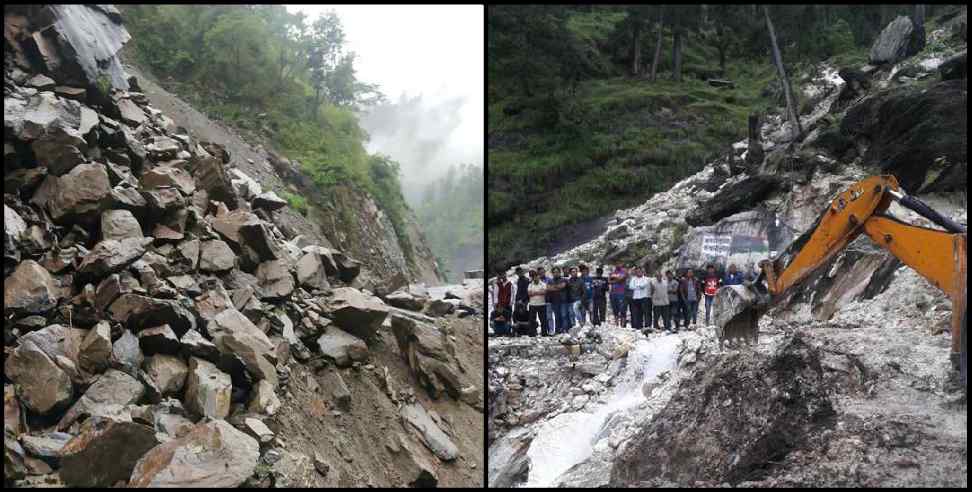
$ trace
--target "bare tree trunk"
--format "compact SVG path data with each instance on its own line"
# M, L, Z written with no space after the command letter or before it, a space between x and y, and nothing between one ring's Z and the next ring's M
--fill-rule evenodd
M784 91L789 119L796 129L797 133L796 138L803 134L802 128L789 81L783 65L773 25L771 21L767 6L765 4L763 8L767 25L771 40L773 61L776 66L782 87Z
M640 32L641 28L640 21L633 26L633 38L632 42L633 60L632 72L636 77L640 72Z
M660 15L658 26L658 32L653 60L651 68L650 79L651 81L655 81L656 79L658 63L659 63L662 42L663 28L663 20Z
M675 28L673 35L673 80L677 82L681 82L681 54L682 34L680 28Z
M926 33L924 28L925 18L925 5L915 5L912 20L917 33L917 49L919 51L925 47L926 43Z

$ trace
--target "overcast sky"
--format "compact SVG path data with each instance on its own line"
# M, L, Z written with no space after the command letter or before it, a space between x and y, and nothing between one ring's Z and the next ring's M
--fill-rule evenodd
M394 115L397 125L375 125L365 118L364 126L373 136L369 149L390 155L403 164L403 181L415 181L413 170L421 169L427 178L437 175L448 164L469 163L483 165L484 117L484 7L480 5L287 5L289 12L304 11L312 19L329 10L336 11L344 29L347 48L356 53L355 66L359 80L379 84L391 103L399 102L404 94L411 98L420 97L422 111L411 110ZM401 133L387 133L390 127L414 126ZM416 141L416 135L424 135L425 142ZM430 156L429 147L436 148ZM446 108L450 114L443 118ZM429 139L437 140L430 146Z

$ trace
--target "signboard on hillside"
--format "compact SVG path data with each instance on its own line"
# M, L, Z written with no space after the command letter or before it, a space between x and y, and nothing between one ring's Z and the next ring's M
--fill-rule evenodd
M730 255L733 235L721 235L705 234L702 238L702 256L707 257L718 257L723 258Z

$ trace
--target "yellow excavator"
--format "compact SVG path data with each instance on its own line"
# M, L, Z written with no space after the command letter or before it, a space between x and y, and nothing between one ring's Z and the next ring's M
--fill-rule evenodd
M882 175L867 178L852 185L837 196L809 230L798 238L778 256L760 263L760 274L756 280L743 285L721 287L714 301L716 316L715 320L720 346L726 342L758 342L758 320L786 291L804 280L861 234L865 234L944 292L951 299L953 311L951 325L952 340L951 359L954 369L960 370L963 385L967 388L966 291L967 259L967 229L937 212L920 200L903 192L894 176ZM935 229L908 224L886 213L892 201L917 213L943 229Z

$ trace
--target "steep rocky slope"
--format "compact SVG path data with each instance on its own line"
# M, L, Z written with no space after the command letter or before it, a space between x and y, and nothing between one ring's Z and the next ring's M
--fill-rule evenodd
M349 188L340 192L345 205L362 207L350 221L316 222L331 217L323 210L305 219L269 188L283 187L282 172L223 128L208 128L205 120L167 114L154 103L175 104L173 99L150 99L141 89L139 78L125 75L115 55L128 37L117 11L109 5L6 7L4 57L4 486L66 485L87 487L130 486L480 486L483 468L482 281L428 291L410 281L436 279L436 272L400 262L380 210Z
M938 289L866 238L860 238L787 295L760 322L760 342L755 348L718 348L713 326L673 335L646 335L612 325L600 331L600 340L580 333L581 358L570 364L561 339L489 339L488 483L498 485L656 487L967 486L967 402L949 362L951 305ZM807 134L801 142L790 141L788 125L771 116L761 128L760 158L749 158L752 142L736 142L734 160L720 159L637 208L618 211L607 231L596 239L553 257L534 260L528 266L637 263L655 270L735 262L745 268L780 251L811 225L837 192L865 176L884 172L897 174L906 189L958 223L967 225L966 86L964 67L965 30L964 9L928 35L931 48L891 65L856 67L818 66L812 85L800 88L817 102L802 120ZM929 222L894 203L888 212L905 221L931 227ZM712 247L712 237L726 237L725 247Z

